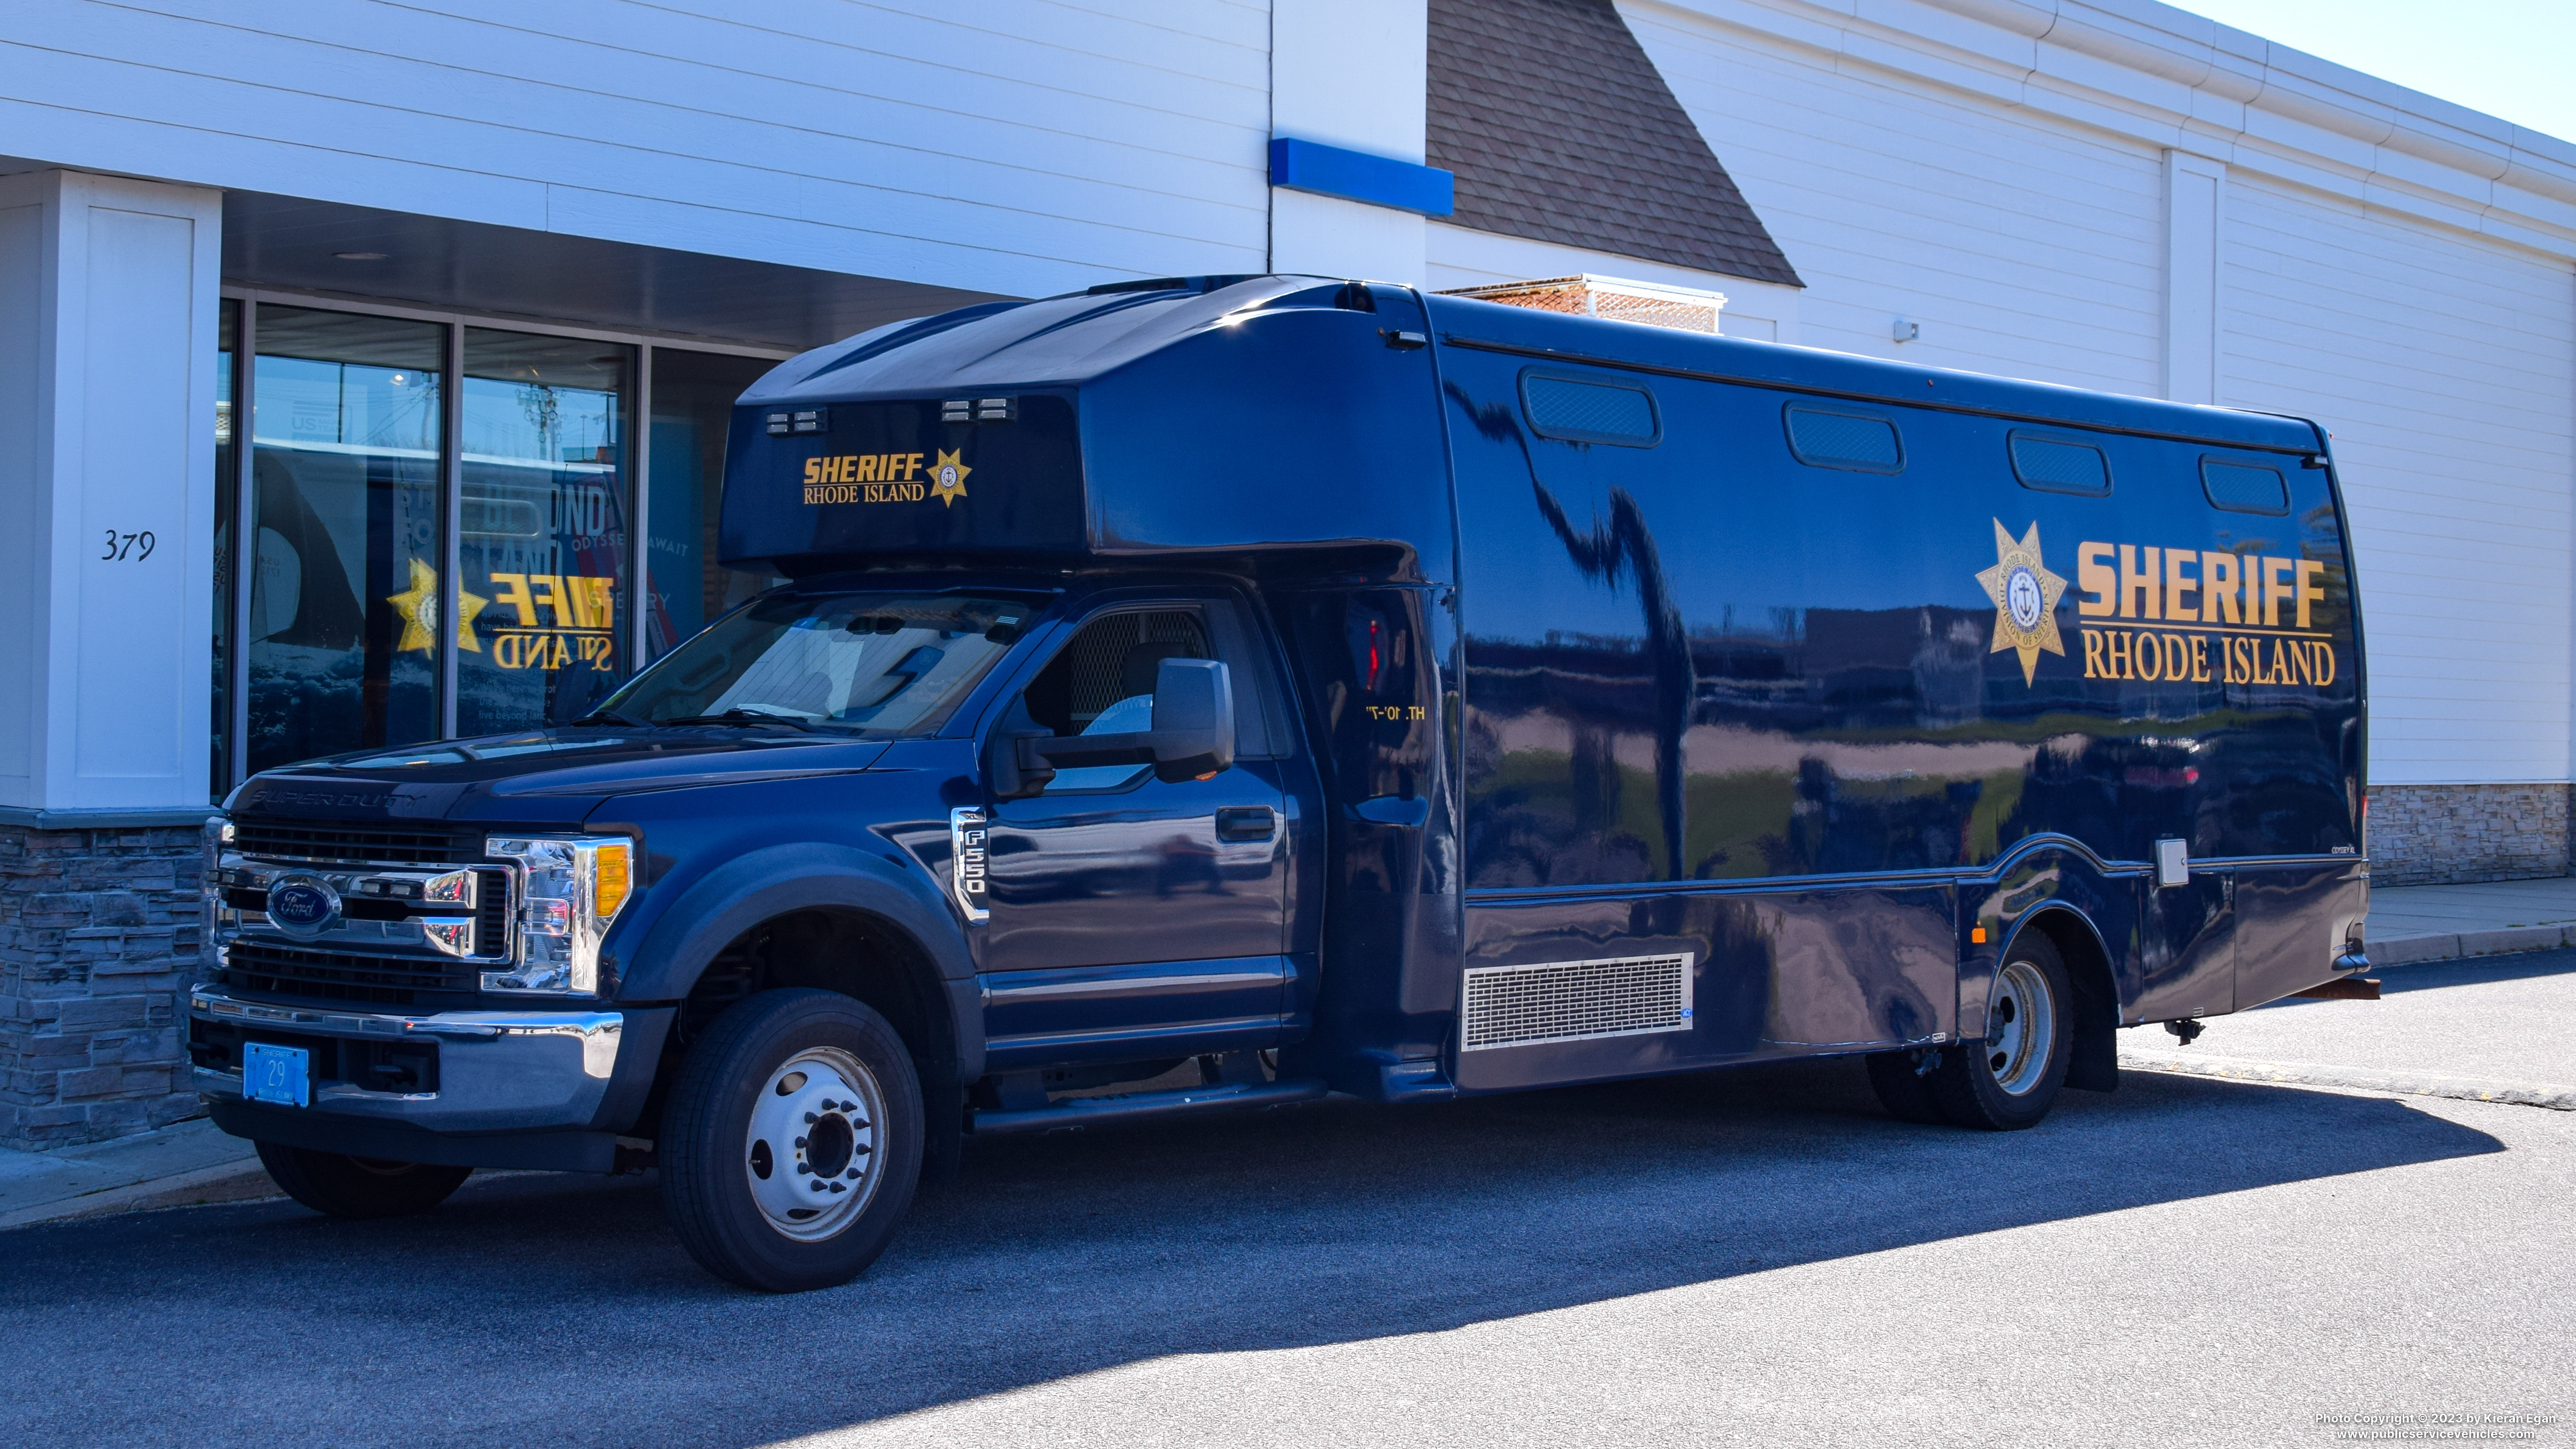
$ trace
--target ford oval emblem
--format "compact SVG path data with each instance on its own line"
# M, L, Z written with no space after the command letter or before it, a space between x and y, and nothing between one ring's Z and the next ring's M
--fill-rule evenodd
M290 935L307 938L319 936L337 923L341 910L340 897L328 882L312 875L283 877L270 885L267 897L267 914L272 924Z

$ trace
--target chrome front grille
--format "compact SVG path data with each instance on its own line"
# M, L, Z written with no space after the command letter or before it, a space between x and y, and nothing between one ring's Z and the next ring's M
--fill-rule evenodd
M223 948L220 984L241 992L391 1006L418 1005L422 993L475 991L478 968L470 964L285 947L238 939Z
M424 995L474 994L484 973L512 959L519 888L516 869L484 859L481 835L355 824L235 820L231 839L216 849L207 882L207 925L223 984L238 991L380 1005L424 1005Z
M1461 1050L1471 1050L1684 1030L1692 1025L1692 954L1616 958L1532 965L1471 968L1464 973Z

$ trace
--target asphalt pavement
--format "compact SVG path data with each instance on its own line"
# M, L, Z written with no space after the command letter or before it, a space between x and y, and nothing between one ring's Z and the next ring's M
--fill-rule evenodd
M40 1445L1231 1444L2326 1445L2360 1432L2390 1443L2388 1415L2500 1420L2478 1432L2576 1442L2575 1112L2132 1072L2116 1095L2069 1093L2046 1124L2018 1135L1907 1127L1879 1113L1856 1063L1821 1061L1400 1109L1334 1101L1251 1116L972 1142L959 1180L927 1190L909 1229L868 1277L842 1290L777 1299L738 1292L698 1273L665 1229L652 1180L485 1175L429 1217L374 1225L325 1221L285 1202L218 1205L64 1222L0 1234L0 1444ZM2576 951L2519 959L2520 974L2426 988L2467 1044L2547 1064L2576 1002ZM2231 1020L2255 1032L2349 1023L2292 1045L2396 1050L2360 1013L2386 1003L2304 1003ZM2460 1435L2463 1425L2417 1421L2400 1432Z

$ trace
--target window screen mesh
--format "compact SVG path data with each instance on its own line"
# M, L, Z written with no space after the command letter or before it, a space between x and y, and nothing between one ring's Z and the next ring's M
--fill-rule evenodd
M1893 473L1902 469L1901 446L1896 426L1888 419L1793 406L1786 413L1792 450L1800 461L1815 466Z
M1524 379L1524 401L1532 425L1541 435L1579 441L1595 441L1637 446L1653 445L1657 437L1656 415L1650 394L1642 388L1567 378L1531 376Z
M2014 473L2025 486L2043 490L2092 495L2108 494L2112 486L2105 456L2099 449L2083 444L2016 434L2010 438L2009 451Z
M2211 503L2221 509L2277 515L2288 512L2287 487L2280 473L2267 467L2205 460L2202 468L2205 490Z
M1077 732L1119 700L1151 692L1160 658L1214 658L1198 615L1188 611L1148 611L1112 615L1087 625L1066 650L1071 720Z

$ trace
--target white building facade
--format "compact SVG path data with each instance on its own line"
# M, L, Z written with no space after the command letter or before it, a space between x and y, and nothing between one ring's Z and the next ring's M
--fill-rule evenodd
M2144 0L1138 0L634 5L617 0L318 4L30 0L0 18L0 1143L89 1141L192 1111L172 1004L196 974L194 824L246 772L318 753L561 721L761 579L730 576L710 556L726 403L773 359L906 315L1151 276L1305 270L1448 288L1588 272L1723 292L1726 332L2103 389L2306 415L2334 432L2359 556L2371 687L2373 850L2382 882L2564 874L2576 720L2576 148ZM1283 186L1277 140L1359 168Z

